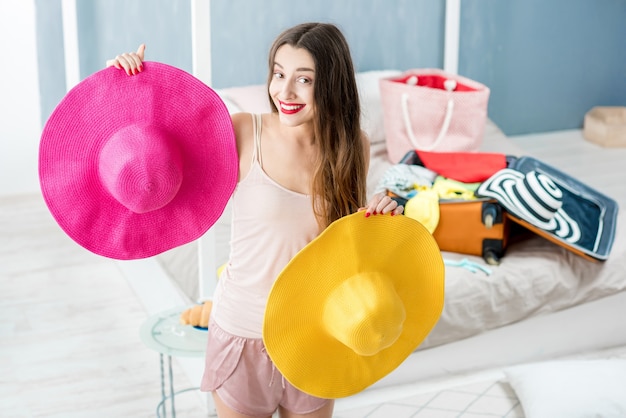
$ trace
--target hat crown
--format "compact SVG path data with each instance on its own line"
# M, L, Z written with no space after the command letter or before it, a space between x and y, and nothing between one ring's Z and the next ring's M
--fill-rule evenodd
M511 187L515 197L526 210L531 212L534 216L542 222L548 222L553 218L562 205L562 198L563 194L560 188L547 176L541 173L534 171L529 171L524 177L520 179Z
M359 355L366 356L373 356L393 344L401 334L406 314L402 300L397 293L391 280L376 272L364 272L355 274L344 281L331 292L324 306L322 322L325 329L329 334Z
M156 126L143 126L134 124L118 130L107 140L100 153L98 170L101 181L106 190L120 203L133 212L140 214L156 210L165 206L175 197L179 190L183 179L182 158L179 150L166 132Z

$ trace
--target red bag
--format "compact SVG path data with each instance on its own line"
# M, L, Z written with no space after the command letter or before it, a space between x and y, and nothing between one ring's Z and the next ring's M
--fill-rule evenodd
M379 83L388 155L391 162L397 162L411 149L442 152L463 151L477 151L482 143L487 116L487 109L490 90L482 84L465 77L448 73L439 69L413 69L405 72L397 77L381 79Z

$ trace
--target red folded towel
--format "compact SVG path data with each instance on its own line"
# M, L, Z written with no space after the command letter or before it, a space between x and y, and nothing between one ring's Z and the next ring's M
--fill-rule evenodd
M507 167L506 155L499 153L467 152L430 152L418 150L416 152L423 166L447 178L466 183L470 183L483 182L500 170Z

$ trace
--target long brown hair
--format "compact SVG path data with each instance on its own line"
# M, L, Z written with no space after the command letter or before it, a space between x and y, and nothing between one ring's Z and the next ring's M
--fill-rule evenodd
M268 86L272 79L276 52L282 46L287 44L295 48L305 48L311 55L315 64L314 98L316 106L314 125L314 140L319 149L312 182L313 207L319 223L323 227L328 226L331 222L356 211L366 203L366 163L360 125L360 105L354 70L349 47L344 36L335 25L324 23L304 23L291 28L281 33L272 45L269 56L269 65ZM270 96L272 112L278 111Z

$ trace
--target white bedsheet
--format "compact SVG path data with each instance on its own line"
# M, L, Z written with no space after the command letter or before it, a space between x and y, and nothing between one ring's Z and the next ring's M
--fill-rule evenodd
M604 262L593 262L576 255L553 243L538 236L531 236L520 241L510 243L499 266L488 266L481 257L444 252L444 259L455 260L465 258L491 269L491 275L478 271L473 273L461 267L446 267L445 305L441 318L432 332L419 348L423 349L462 339L534 316L553 312L594 300L626 290L626 216L622 211L618 218L616 237L609 259ZM170 273L183 291L192 300L197 300L197 246L193 243L170 251L159 256L160 262ZM391 164L386 158L384 143L373 143L368 189L373 189L379 177ZM226 261L230 231L229 222L229 207L215 226L217 239L218 265ZM490 123L488 129L493 132L485 146L489 151L519 155L519 150Z
M465 258L491 269L491 276L479 271L473 273L461 267L446 267L446 293L443 313L435 328L418 349L423 349L462 339L534 316L557 311L594 300L626 290L626 216L622 211L618 217L615 242L608 260L604 262L595 262L582 258L539 236L531 236L509 245L499 266L488 266L481 257L444 252L444 259L456 260ZM489 120L482 149L489 152L498 152L521 157L524 153ZM378 180L392 163L387 160L385 142L372 143L368 191L372 193Z
M557 311L617 293L626 290L626 217L622 212L618 218L616 238L609 259L604 262L589 261L539 236L532 237L509 245L499 266L487 266L493 271L490 276L480 271L473 273L460 267L447 267L444 311L438 323L420 349L455 341L533 316ZM465 256L444 252L444 258L457 259L465 257L478 263L484 263L480 257Z
M499 266L487 266L482 258L444 252L444 259L454 260L465 258L488 267L493 271L489 277L480 271L474 273L459 267L446 267L446 293L443 313L436 327L418 349L420 350L459 340L534 316L557 311L626 290L626 217L619 214L615 241L608 260L604 262L593 262L576 255L538 236L519 242L510 244ZM372 72L360 74L358 80L363 100L364 122L371 141L371 155L368 176L368 194L371 195L382 175L392 164L387 157L380 113L377 80L394 72ZM193 242L157 256L158 261L191 302L199 299L197 244ZM247 88L237 88L222 92L230 111L265 111L266 99L264 86L252 86ZM519 156L524 155L521 149L505 136L495 124L488 120L481 150ZM223 216L214 226L216 241L218 266L226 261L228 254L230 208L227 207Z

